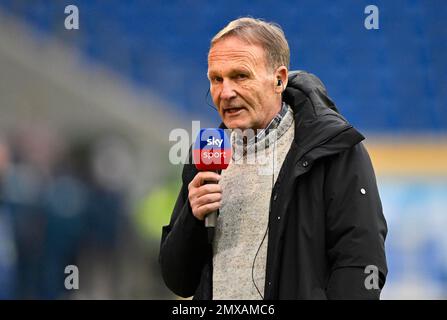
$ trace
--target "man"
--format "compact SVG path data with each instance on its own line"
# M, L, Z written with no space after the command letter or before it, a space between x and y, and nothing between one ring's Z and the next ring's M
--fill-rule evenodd
M221 128L238 129L242 132L254 129L264 133L245 143L243 157L262 148L260 143L272 133L276 133L274 143L263 144L268 159L273 159L271 175L260 174L260 163L251 164L233 159L228 168L219 174L211 172L198 172L192 164L185 164L182 176L183 185L174 208L170 224L164 227L160 251L160 262L164 279L168 287L177 294L184 297L192 296L196 299L378 299L387 273L384 245L387 229L370 159L362 143L364 137L341 116L318 78L305 72L288 72L289 60L289 47L281 29L276 25L252 18L241 18L231 22L212 39L208 59L208 73L211 95L223 122ZM207 242L207 233L204 223L205 216L215 210L220 210L213 244ZM219 184L205 184L205 181L215 181Z

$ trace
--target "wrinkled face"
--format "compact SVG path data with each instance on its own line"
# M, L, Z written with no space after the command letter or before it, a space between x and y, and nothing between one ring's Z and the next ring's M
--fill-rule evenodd
M210 81L210 90L212 98L225 125L231 129L238 128L244 130L249 128L254 129L265 128L274 116L280 110L281 96L277 91L275 74L267 66L263 47L248 44L235 37L227 37L214 44L208 54L208 77Z

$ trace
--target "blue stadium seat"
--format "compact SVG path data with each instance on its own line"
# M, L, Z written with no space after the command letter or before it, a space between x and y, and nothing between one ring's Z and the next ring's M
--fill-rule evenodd
M278 5L274 0L256 3L235 1L176 1L172 2L136 0L123 2L118 0L104 1L79 0L72 2L80 7L81 17L80 37L67 39L80 47L89 56L128 76L138 85L149 86L177 105L182 110L195 110L204 104L200 94L191 93L191 83L202 83L206 72L206 56L210 38L230 20L247 14L278 22L283 28L289 40L292 68L309 70L322 78L326 83L330 92L348 119L367 130L411 130L415 128L423 130L447 130L447 65L446 61L447 51L447 5L442 1L433 1L429 4L421 0L375 1L380 10L380 29L368 31L363 26L365 5L370 4L363 0L355 4L347 0L332 2L304 0L298 6L294 1L288 0ZM56 36L67 37L59 28L61 17L56 15L69 1L34 1L32 6L20 1L0 0L0 7L20 17L29 23ZM174 92L164 85L165 81L156 81L152 79L163 79L176 82L179 86Z

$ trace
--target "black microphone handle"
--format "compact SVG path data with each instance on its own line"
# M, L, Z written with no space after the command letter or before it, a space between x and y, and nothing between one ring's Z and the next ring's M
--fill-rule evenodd
M211 212L205 216L205 227L207 228L208 238L209 243L211 244L214 238L214 234L215 228L217 224L217 215L218 217L217 210L212 212ZM208 181L205 183L212 183L217 184L217 182L213 181Z
M205 227L210 228L210 227L212 228L216 227L217 223L217 211L214 211L206 215L205 220Z
M217 222L217 211L214 211L210 213L205 217L205 226L207 230L208 242L210 244L212 244L214 239L215 229Z

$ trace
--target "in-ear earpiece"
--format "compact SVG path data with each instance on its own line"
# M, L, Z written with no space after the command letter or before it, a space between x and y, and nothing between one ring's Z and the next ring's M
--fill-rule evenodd
M277 86L281 86L282 84L282 80L280 79L278 79Z

